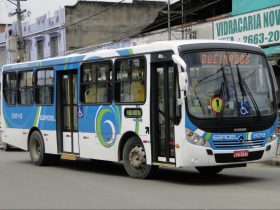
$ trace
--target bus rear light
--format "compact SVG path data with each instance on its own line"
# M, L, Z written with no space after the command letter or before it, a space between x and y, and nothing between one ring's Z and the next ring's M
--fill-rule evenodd
M179 146L181 145L177 144L175 145L176 149L179 149L181 147Z
M151 142L147 140L143 140L143 143L149 143Z

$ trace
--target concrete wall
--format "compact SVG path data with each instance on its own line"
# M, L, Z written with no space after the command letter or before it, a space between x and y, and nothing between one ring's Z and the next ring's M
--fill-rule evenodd
M66 42L67 50L72 50L102 43L104 43L116 40L128 38L129 35L133 35L138 33L147 26L154 21L158 14L158 12L166 6L166 3L162 2L139 1L135 1L132 3L123 3L115 5L117 3L107 2L86 2L82 1L73 6L66 6L65 9L66 26L70 26L66 28L66 35L67 33ZM94 15L100 12L101 13L86 20L72 26L70 25L84 19L90 15ZM112 8L104 12L101 11L111 7Z

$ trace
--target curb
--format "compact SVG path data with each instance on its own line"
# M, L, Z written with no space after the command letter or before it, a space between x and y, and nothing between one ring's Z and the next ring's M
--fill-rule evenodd
M276 166L280 167L280 159L278 158L274 158L274 159L266 161L260 162L260 164L271 166Z

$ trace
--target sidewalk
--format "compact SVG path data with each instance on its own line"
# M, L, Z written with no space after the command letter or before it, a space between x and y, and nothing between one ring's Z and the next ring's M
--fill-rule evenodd
M271 160L267 161L261 162L261 164L272 166L280 166L280 141L278 144L278 150L275 157Z

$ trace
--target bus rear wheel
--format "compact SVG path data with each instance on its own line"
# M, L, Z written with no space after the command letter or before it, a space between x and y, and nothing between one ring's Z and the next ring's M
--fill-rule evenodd
M196 167L197 171L203 175L215 175L222 171L223 169L222 167L218 166L210 166L208 167Z
M29 142L29 149L31 160L33 164L39 166L43 166L57 163L59 161L60 157L57 155L47 154L45 153L45 149L43 139L40 133L41 132L35 131L31 134Z
M156 169L155 167L151 165L147 165L146 160L146 155L144 147L141 142L137 137L131 137L125 144L124 146L123 155L124 166L126 171L129 176L135 178L144 179L150 177L154 172Z

